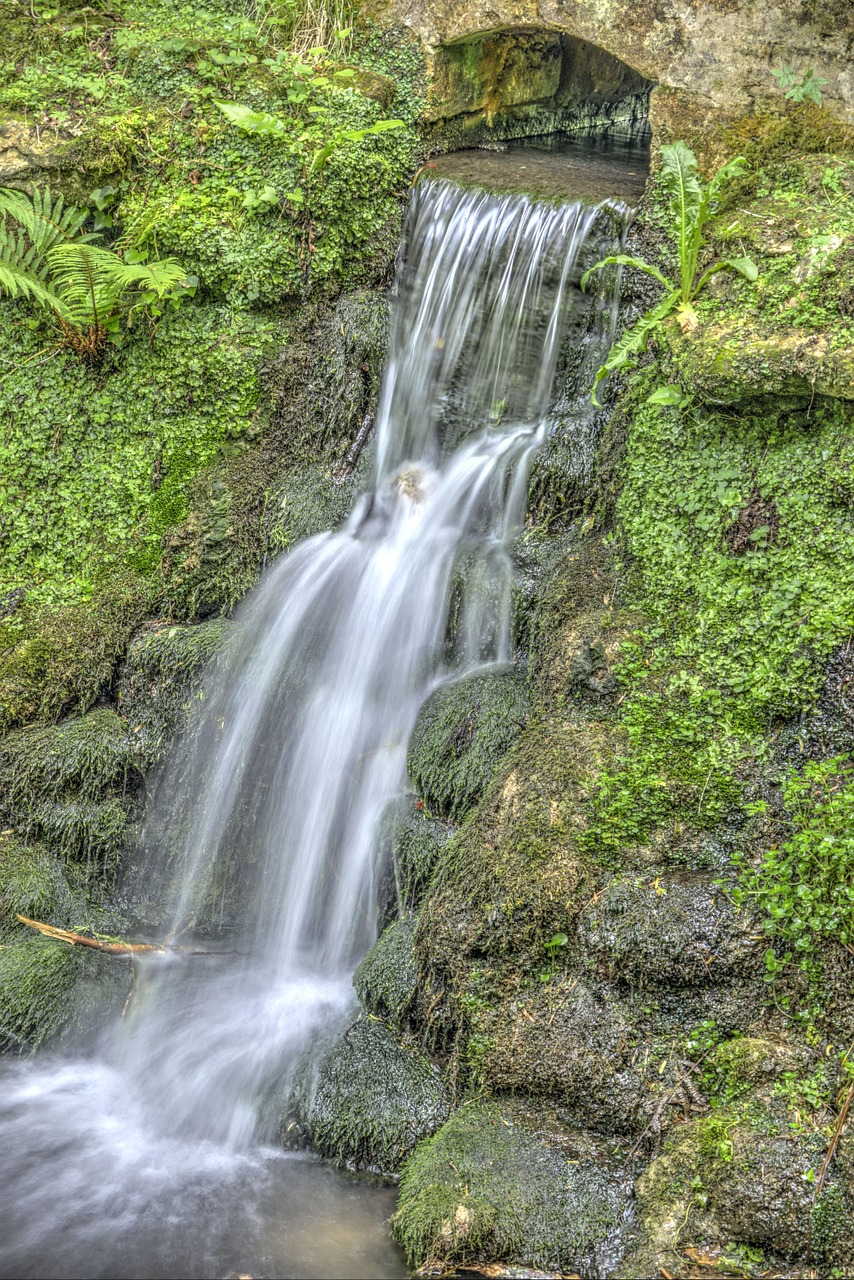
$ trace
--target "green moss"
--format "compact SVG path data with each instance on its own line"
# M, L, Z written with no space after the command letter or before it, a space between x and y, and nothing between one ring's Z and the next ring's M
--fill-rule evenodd
M167 742L178 729L189 710L205 665L213 659L228 635L229 625L224 619L214 619L194 626L155 625L147 627L132 641L118 684L118 710L126 720L137 750L148 763L162 758Z
M588 837L592 845L614 850L646 839L665 822L676 818L694 828L715 825L739 800L741 763L760 752L763 731L773 715L795 716L816 701L828 655L849 634L854 608L854 573L845 551L850 512L837 479L851 467L851 411L838 403L819 400L812 406L747 402L737 420L722 412L662 409L642 403L651 380L637 378L634 414L623 465L623 487L617 510L626 547L622 581L630 603L647 613L648 623L622 650L620 724L629 748L601 780Z
M118 1012L130 986L130 973L126 962L118 961L58 942L33 937L0 945L0 1047L17 1052L32 1052L47 1041L89 1036L107 1012Z
M82 861L103 873L117 864L128 815L129 792L139 761L125 723L113 712L102 707L81 718L49 726L32 726L13 732L0 742L0 782L4 814L19 830L44 839L67 858Z
M410 916L395 921L386 928L374 946L360 963L354 974L353 983L362 1005L367 1011L399 1028L413 1000L417 986L418 972L414 944L416 921Z
M506 752L530 713L529 699L523 681L512 674L468 676L442 686L424 703L410 741L408 760L410 777L432 811L458 821L472 805L488 783L501 756Z
M365 1169L388 1175L396 1173L419 1139L434 1131L448 1115L448 1099L436 1068L417 1050L402 1046L383 1023L371 1018L362 1018L350 1027L339 1042L299 1084L292 1115L284 1121L283 1137L292 1144L299 1134L322 1154L352 1168Z
M398 1208L392 1220L392 1231L412 1267L442 1265L449 1268L481 1263L502 1263L564 1272L595 1266L597 1249L609 1241L613 1265L614 1240L625 1209L624 1191L601 1163L567 1161L567 1155L527 1128L512 1111L482 1101L462 1105L436 1135L420 1145L403 1170Z

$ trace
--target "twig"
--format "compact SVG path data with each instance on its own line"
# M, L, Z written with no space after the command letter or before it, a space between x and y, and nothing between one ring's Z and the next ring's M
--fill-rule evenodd
M836 1152L854 1097L854 1081L849 1087L837 1119L819 1175L816 1181L813 1201L814 1205L823 1187L830 1164Z

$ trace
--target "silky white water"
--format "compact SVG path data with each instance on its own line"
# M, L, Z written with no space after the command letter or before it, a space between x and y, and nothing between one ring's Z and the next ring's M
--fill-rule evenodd
M439 680L481 666L511 662L512 543L524 521L529 460L544 437L560 351L573 318L590 310L577 285L580 274L619 233L614 208L569 203L558 207L433 183L418 185L410 206L393 311L390 352L377 415L374 478L343 529L307 540L274 563L240 611L232 637L206 681L200 714L172 754L147 828L150 873L172 887L167 932L177 941L206 937L210 951L178 952L144 963L123 1024L106 1035L95 1061L15 1067L6 1073L0 1119L7 1184L0 1235L2 1275L221 1274L230 1267L255 1275L357 1275L330 1252L310 1265L294 1246L291 1263L270 1253L261 1191L272 1168L285 1169L288 1203L299 1203L294 1168L325 1178L319 1167L257 1146L270 1136L270 1099L283 1093L299 1058L352 1015L351 973L377 934L377 825L390 802L406 788L406 746L421 703ZM465 556L468 582L454 635L448 637L448 612L455 571ZM193 1247L182 1223L193 1216L208 1223L209 1245ZM390 1245L365 1274L402 1274ZM235 1205L242 1206L246 1256L233 1246ZM591 349L591 361L608 337L606 315Z

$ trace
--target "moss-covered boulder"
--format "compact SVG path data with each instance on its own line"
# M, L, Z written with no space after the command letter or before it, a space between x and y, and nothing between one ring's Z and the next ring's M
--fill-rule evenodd
M0 1051L28 1053L47 1043L84 1043L94 1035L107 1017L120 1012L132 984L129 962L56 941L30 936L0 945Z
M794 1131L771 1110L757 1101L750 1107L723 1107L677 1128L636 1183L641 1242L630 1263L628 1275L656 1274L662 1267L674 1274L685 1274L691 1261L684 1248L733 1242L791 1259L823 1258L825 1265L842 1267L853 1258L854 1218L839 1184L832 1177L816 1196L816 1180L826 1143L820 1134Z
M302 1074L280 1131L287 1144L309 1143L323 1155L353 1169L367 1170L385 1175L395 1175L418 1141L440 1126L449 1112L449 1099L437 1069L418 1050L401 1044L383 1022L364 1016L354 1023L314 1068Z
M0 742L0 807L6 821L27 838L43 839L62 854L104 872L117 864L138 778L139 757L125 722L109 708L97 708L81 718L71 718L56 725L33 725L14 731Z
M402 1171L399 1204L392 1223L393 1234L406 1253L410 1266L434 1266L444 1271L472 1265L495 1264L597 1275L613 1274L621 1254L621 1238L628 1207L627 1190L596 1143L555 1129L539 1133L517 1107L477 1101L464 1104L433 1137L420 1144Z
M507 751L530 715L530 701L523 678L511 673L473 675L444 684L428 698L421 710L409 744L408 768L416 788L430 809L438 815L457 821L469 810L488 784L500 759Z
M417 985L418 971L414 945L416 922L412 916L399 919L388 926L357 968L352 981L364 1009L396 1027L400 1026L413 999Z
M170 739L179 728L190 707L204 668L224 643L230 624L220 617L195 626L174 626L155 624L145 627L132 641L119 678L117 690L119 712L123 717L136 747L146 764L152 764L161 758Z

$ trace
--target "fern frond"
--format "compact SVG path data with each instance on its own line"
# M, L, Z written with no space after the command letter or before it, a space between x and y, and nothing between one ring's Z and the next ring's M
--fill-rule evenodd
M61 306L59 300L46 281L46 268L34 246L28 245L21 230L15 237L4 224L0 223L0 292L13 299L22 298L57 311Z
M680 290L674 289L653 308L642 316L632 328L624 333L612 346L604 363L597 371L591 396L594 405L601 407L596 395L597 386L609 375L633 364L635 357L644 351L652 330L666 318L676 305L680 297Z
M81 327L90 324L101 324L114 314L125 294L131 290L140 289L161 298L185 279L186 272L174 259L168 259L147 264L127 264L113 252L98 246L78 241L54 245L47 256L50 277L73 322Z
M21 191L0 188L0 214L11 216L26 233L28 238L39 254L43 257L56 243L76 240L92 241L93 234L81 235L81 229L88 212L66 204L61 193L53 200L49 187L42 192L35 188L31 198Z

